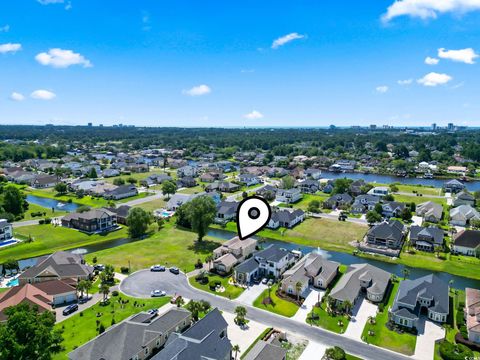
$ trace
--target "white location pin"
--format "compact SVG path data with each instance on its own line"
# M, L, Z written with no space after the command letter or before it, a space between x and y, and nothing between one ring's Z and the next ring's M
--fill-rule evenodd
M267 201L260 197L256 196L252 196L246 198L240 202L237 211L237 223L238 237L242 240L255 234L267 225L271 216L271 209Z

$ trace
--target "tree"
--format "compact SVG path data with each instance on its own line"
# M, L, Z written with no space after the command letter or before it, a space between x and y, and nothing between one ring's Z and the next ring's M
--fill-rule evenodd
M138 181L138 180L132 177L128 177L126 180L129 184L133 185L137 183Z
M24 212L24 207L25 199L20 190L16 186L9 185L4 188L3 195L3 207L5 211L14 215L15 216L22 215Z
M192 317L194 321L198 321L200 311L202 311L202 307L201 303L197 301L192 300L185 306L186 308L186 309L190 311L192 315Z
M126 219L128 227L128 231L129 235L133 238L137 238L143 236L147 231L149 226L153 221L153 217L150 213L139 207L135 207L130 210Z
M216 205L212 198L208 196L199 196L185 204L186 208L186 213L188 220L191 225L192 229L198 234L198 241L202 241L208 230L209 225L212 224L214 219L216 215Z
M307 210L310 212L314 213L318 213L320 205L320 202L317 200L313 200L309 202Z
M241 351L240 348L238 344L234 344L236 345L233 345L232 350L234 352L235 356L235 360L237 360L238 353L242 352Z
M342 194L347 192L350 187L350 186L353 181L353 180L345 178L338 178L340 179L336 179L334 183L334 187L332 193L335 194Z
M78 207L76 211L76 212L81 213L86 212L90 210L90 207L85 205L81 205L83 206Z
M185 302L183 298L184 297L178 296L175 301L176 306L179 308L183 306Z
M297 283L296 281L295 288L297 297L297 301L299 301L300 293L300 292L302 288L302 284L299 280Z
M405 221L410 221L412 219L412 215L411 211L409 207L407 207L403 209L400 215L401 215L401 218Z
M291 176L289 175L282 177L282 188L285 189L289 189L293 188L295 183L295 179Z
M83 295L86 290L87 292L87 287L86 280L82 280L78 282L77 285L76 289L78 290L76 291L81 293L80 297L83 298Z
M381 203L377 203L376 205L375 203L374 211L378 213L378 214L382 214L383 212L383 208Z
M39 313L37 307L30 307L26 302L12 307L7 308L3 311L7 317L7 321L0 324L0 358L3 360L30 359L43 360L50 360L52 355L60 352L62 339L61 330L54 328L55 322L55 315L49 311Z
M113 180L113 184L117 186L120 186L125 184L125 180L123 178L119 177L120 178L116 178Z
M60 182L56 184L54 188L55 191L60 194L64 194L67 193L68 189L66 184L62 182Z
M87 175L90 178L94 179L98 177L95 167L92 167L89 171Z
M326 350L322 360L344 360L346 359L346 355L345 351L341 348L337 346L331 348L329 348Z
M395 193L399 191L399 189L396 185L396 184L391 183L389 187L390 187L390 191Z
M170 199L170 196L176 193L177 187L176 183L172 181L165 181L162 185L162 190L163 194L167 195L167 199Z
M247 314L247 310L245 307L241 306L237 306L234 310L235 315L236 313L235 322L239 325L244 325L245 323L245 318Z
M108 299L108 295L110 291L110 287L106 284L102 284L100 288L100 292L103 296L103 300L101 300L105 303Z
M350 311L352 307L352 303L348 300L347 300L343 302L343 306L346 313L350 313Z
M366 219L369 224L373 224L377 222L381 221L382 218L380 214L375 211L368 211L366 215Z

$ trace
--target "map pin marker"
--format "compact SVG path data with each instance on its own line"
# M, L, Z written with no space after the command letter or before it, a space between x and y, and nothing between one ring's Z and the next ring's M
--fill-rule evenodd
M238 235L241 241L242 240L255 234L265 227L268 223L271 217L271 208L266 200L257 196L252 196L246 198L240 202L237 212L237 225Z

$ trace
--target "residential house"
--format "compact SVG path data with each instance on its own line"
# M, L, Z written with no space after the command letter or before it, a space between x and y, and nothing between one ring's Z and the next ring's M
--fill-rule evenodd
M117 219L117 223L120 224L127 225L127 220L128 214L131 208L130 206L126 205L121 205L121 206L113 208L108 208L106 209L116 214Z
M51 300L49 304L53 307L65 306L66 305L77 302L77 288L76 290L77 280L75 279L60 280L56 279L58 280L53 280L40 282L31 284L26 284L22 286L26 286L31 285L38 289L44 293L49 297L51 297Z
M320 185L317 180L307 179L302 181L297 181L295 184L295 188L299 189L301 193L313 194L320 190Z
M449 312L449 284L436 275L432 274L413 280L402 280L392 306L389 310L389 320L404 327L418 329L421 321L421 315L424 311L429 319L437 322L446 323Z
M286 360L287 350L279 345L261 340L258 340L255 344L248 352L243 359L246 360Z
M453 253L465 255L478 257L480 254L480 231L476 230L463 230L456 234L453 240L452 245L452 249L451 249Z
M217 211L215 219L216 224L217 223L225 223L229 221L235 220L239 203L234 201L221 201L217 206Z
M468 335L468 340L475 343L480 344L480 290L471 288L465 288L465 294L466 298L464 312L464 318L465 318Z
M11 223L10 223L5 219L0 219L0 244L5 241L7 241L13 238L13 227Z
M464 190L465 189L465 185L459 181L455 179L453 179L444 183L443 188L444 192L455 193L457 193Z
M203 193L191 194L187 194L177 193L172 196L169 200L166 205L166 209L170 211L175 211L182 205L195 198L199 196L208 196L212 198L217 205L220 201L220 197L219 193L215 192L211 192L207 193L205 192L201 192Z
M294 203L298 201L302 198L302 194L298 188L292 188L290 189L277 189L276 194L275 200L282 203L289 204Z
M382 186L378 186L380 187L375 187L371 189L367 192L367 194L372 195L376 195L382 197L383 197L389 194L390 193L390 189L388 187Z
M260 183L263 181L257 176L252 174L246 173L245 174L241 174L237 177L239 181L247 186L252 186Z
M338 305L348 301L354 305L361 294L366 294L366 299L377 303L383 300L390 282L391 274L390 273L367 263L363 264L353 264L349 266L346 272L339 280L330 293L330 295Z
M352 160L345 160L341 159L343 160L338 160L331 166L329 168L330 171L339 172L344 171L348 172L353 171L356 165L356 161Z
M410 244L418 250L432 252L437 249L443 249L444 241L444 230L437 227L423 227L414 225L410 227Z
M278 189L278 188L268 184L260 188L261 189L256 190L255 194L264 198L271 198L271 199L275 198L276 192Z
M240 190L240 185L233 183L225 181L218 182L218 181L210 184L205 187L205 190L208 191L216 190L216 191L232 193Z
M331 209L335 209L339 208L344 209L348 208L353 201L353 197L346 193L342 193L344 194L336 194L332 196L325 201L324 200L323 207Z
M475 197L471 194L465 191L461 191L461 192L455 195L453 201L453 206L456 207L462 205L468 205L472 207L476 206L475 205Z
M0 323L6 321L8 318L4 310L10 307L21 304L27 304L30 306L36 306L39 313L52 310L51 303L54 299L43 291L30 284L25 284L13 287L4 293L0 293Z
M112 326L104 332L68 354L68 360L95 360L104 359L127 360L137 359L139 360L148 359L162 348L173 333L180 332L189 327L191 323L191 316L190 312L182 308L173 308L161 315L143 312L133 315L118 324Z
M215 308L183 333L173 333L170 337L164 348L150 360L201 360L205 359L212 360L232 360L232 345L228 337L228 324L223 317L219 310Z
M200 180L203 182L208 182L210 183L216 181L222 180L226 177L220 172L206 172L200 176Z
M480 221L480 213L476 209L469 205L461 205L451 209L450 212L450 224L460 226L465 226L469 224L472 220L476 221Z
M427 201L416 206L416 215L423 217L424 221L434 223L438 223L442 219L443 211L443 205L439 204L432 201Z
M172 177L166 174L153 174L146 178L147 179L140 180L140 184L143 186L153 186L151 185L161 184L167 181L171 181Z
M120 175L120 171L119 170L110 168L108 169L103 170L103 177L106 178L118 176Z
M305 212L300 209L279 209L273 211L267 227L274 229L276 229L280 227L291 228L305 219Z
M47 256L39 257L35 265L25 270L18 278L21 285L28 283L32 284L52 280L64 280L75 279L79 280L90 279L93 274L93 267L86 264L82 255L72 253L64 251L59 251Z
M177 169L177 175L179 178L188 177L196 177L197 175L197 168L193 166L187 165L188 166L184 166Z
M392 249L401 249L404 240L405 232L405 227L400 221L394 220L376 225L369 229L366 236L368 244L376 246L385 247Z
M321 176L322 173L320 169L310 168L308 168L308 169L304 171L304 176L305 176L314 180L318 180L322 177Z
M371 195L365 194L363 195L358 195L355 199L351 207L351 212L355 214L362 214L375 209L375 205L380 202L380 197L375 195Z
M186 176L177 180L177 187L180 188L186 188L195 187L197 184L196 180L192 177Z
M404 203L393 201L387 201L382 204L382 215L386 218L396 217L400 217L402 213L406 208L406 204Z
M447 172L454 174L463 175L468 171L467 167L463 166L448 166L447 168Z
M31 181L30 185L34 188L47 188L54 187L59 181L57 176L45 174L40 174L35 176L35 178Z
M228 274L232 270L234 266L243 261L254 252L258 241L252 238L247 238L242 240L237 236L225 242L213 251L213 255L214 259L213 264L213 268L220 274Z
M270 245L270 246L253 254L253 256L242 262L234 268L234 278L240 283L249 284L254 279L265 277L273 278L277 279L284 273L286 269L294 263L295 257L292 253L275 245Z
M349 193L353 196L358 196L364 193L362 190L362 189L366 184L366 183L363 179L359 179L352 182L349 188Z
M149 166L146 164L139 164L133 163L135 164L129 163L124 167L125 172L126 171L137 173L141 173L148 172L149 170Z
M79 230L88 233L97 233L112 230L117 228L117 218L115 213L104 208L97 208L99 209L94 209L81 213L76 212L65 215L61 220L62 226Z
M130 197L135 196L139 193L135 185L121 185L114 189L105 191L103 197L106 199L118 200Z
M310 285L322 289L326 289L337 275L340 264L336 262L325 259L319 254L315 252L312 252L305 256L296 264L290 269L284 272L280 287L282 291L290 295L295 296L305 297L307 293L306 293ZM297 284L300 283L301 287L297 289Z

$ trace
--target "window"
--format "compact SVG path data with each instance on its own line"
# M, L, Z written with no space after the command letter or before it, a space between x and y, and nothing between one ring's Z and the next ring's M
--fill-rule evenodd
M149 352L149 348L147 348L149 347L145 348L145 353L147 356Z

